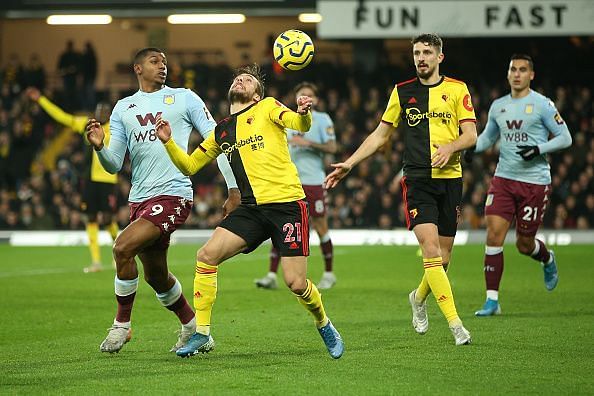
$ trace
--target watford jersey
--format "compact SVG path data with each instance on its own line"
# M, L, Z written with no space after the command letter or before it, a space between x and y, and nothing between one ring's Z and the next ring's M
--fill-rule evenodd
M51 117L56 121L72 129L72 131L79 133L84 136L89 118L84 116L76 116L65 112L44 96L41 96L38 102L41 108ZM97 155L96 150L89 150L91 156L92 156L90 168L88 172L90 180L94 182L98 182L115 184L117 181L117 175L108 173L102 166ZM110 134L109 123L105 123L103 127L105 135L104 140L104 145L109 146Z
M462 176L460 161L460 153L454 153L447 164L441 168L431 168L431 157L436 150L435 144L441 145L449 143L457 139L460 135L459 126L464 122L477 122L467 86L464 82L443 76L439 82L433 85L424 85L416 78L397 84L393 90L386 110L382 117L382 121L397 127L402 121L405 150L403 159L404 165L404 175L410 178L458 178Z
M296 167L290 158L285 128L306 132L310 129L312 121L311 112L304 116L292 111L273 98L268 97L222 120L208 138L200 144L199 149L212 159L216 158L221 152L225 154L229 162L241 193L242 204L261 204L291 202L305 197Z

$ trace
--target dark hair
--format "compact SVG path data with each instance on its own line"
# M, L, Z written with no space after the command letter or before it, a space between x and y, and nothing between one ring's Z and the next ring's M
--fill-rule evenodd
M424 33L412 38L411 42L413 45L420 42L439 49L439 52L442 52L443 46L443 40L435 33Z
M318 90L317 86L313 83L312 82L304 81L295 86L294 91L295 94L304 88L308 88L312 90L315 96L318 96Z
M138 64L142 62L148 55L150 53L155 52L159 53L163 53L164 52L160 49L155 47L148 47L140 50L135 54L133 62L134 64Z
M264 75L263 75L260 67L257 63L253 63L239 67L234 70L233 79L242 74L249 74L257 80L258 84L257 89L256 87L256 92L262 100L264 97Z
M510 59L510 62L517 59L524 60L528 61L530 69L533 70L534 70L534 66L532 58L528 55L523 53L516 53L518 54L513 54Z

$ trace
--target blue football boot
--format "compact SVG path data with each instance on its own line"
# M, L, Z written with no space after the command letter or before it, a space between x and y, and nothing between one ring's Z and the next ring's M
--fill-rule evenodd
M215 345L214 339L209 335L208 336L195 332L190 338L187 343L176 351L176 355L182 357L189 357L194 355L198 353L207 353L214 349Z
M501 314L501 309L499 304L497 300L487 299L483 306L481 310L475 312L476 317L477 316L488 316L497 315Z
M555 255L553 251L549 251L552 259L549 264L543 264L544 280L545 286L548 291L552 291L557 286L558 282L558 272Z
M333 325L329 319L328 324L323 327L317 328L326 346L328 351L332 358L337 359L341 357L344 351L344 344L340 335Z

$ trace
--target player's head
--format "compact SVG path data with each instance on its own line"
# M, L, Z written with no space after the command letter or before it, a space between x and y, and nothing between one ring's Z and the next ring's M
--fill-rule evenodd
M534 67L532 59L528 54L515 54L511 56L507 74L507 78L511 88L515 91L521 91L529 88L531 82L534 78Z
M425 33L417 36L412 39L411 42L413 46L413 57L416 71L419 78L426 79L434 75L434 73L439 73L439 64L444 60L444 55L442 51L443 47L443 41L437 34L431 33Z
M100 102L96 104L95 113L95 119L101 123L104 124L109 121L109 116L110 118L112 108L110 104L105 102Z
M313 98L313 106L317 105L318 97L318 90L317 86L313 83L305 81L300 83L294 88L294 92L296 97L297 98L301 96L307 96Z
M134 71L140 81L141 80L159 85L164 85L167 75L167 60L165 55L162 50L154 47L147 47L137 52L134 58Z
M255 64L240 67L234 71L234 78L228 93L228 98L231 103L247 103L261 100L264 96L264 90L263 77L259 65Z

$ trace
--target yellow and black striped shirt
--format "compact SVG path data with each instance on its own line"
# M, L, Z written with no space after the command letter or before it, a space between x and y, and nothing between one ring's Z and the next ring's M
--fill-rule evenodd
M272 97L268 97L224 119L216 126L215 131L206 138L193 153L189 156L170 139L165 145L167 151L176 166L185 174L193 174L208 161L216 158L219 154L224 153L229 162L241 194L242 204L262 204L290 202L305 198L296 167L292 161L289 153L285 128L306 132L311 128L312 119L311 112L303 116L290 110Z
M416 78L397 84L393 90L386 110L382 117L382 121L396 127L402 122L405 148L404 155L404 175L410 178L458 178L462 176L462 171L460 163L460 153L453 154L447 164L442 168L431 168L431 157L436 150L435 144L443 145L456 140L460 134L459 125L464 122L476 122L472 101L466 84L461 81L442 76L438 83L431 85L424 85Z

